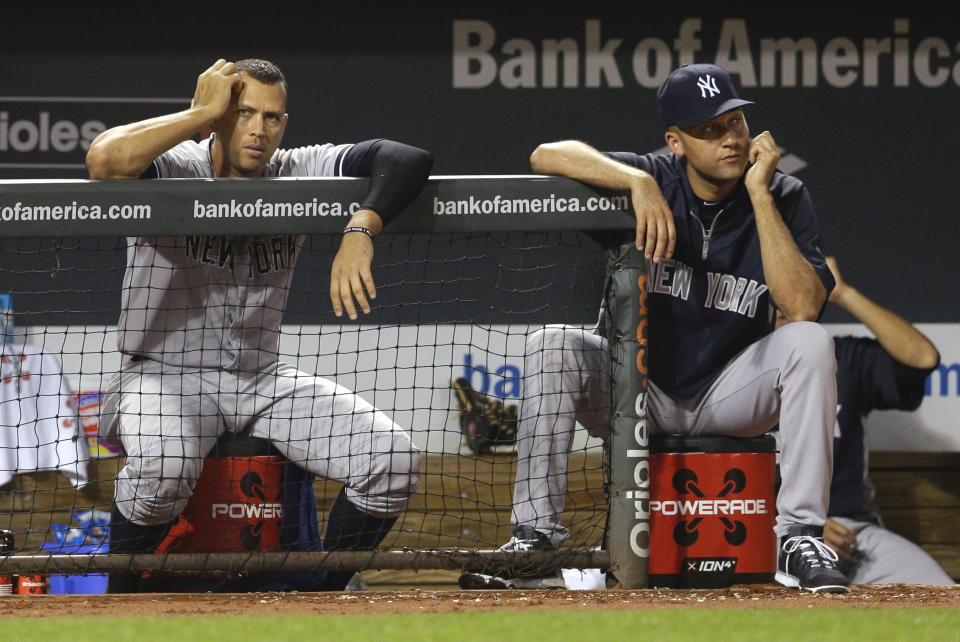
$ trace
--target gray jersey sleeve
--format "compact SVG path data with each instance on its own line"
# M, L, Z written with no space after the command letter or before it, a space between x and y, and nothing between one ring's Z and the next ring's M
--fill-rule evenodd
M210 146L212 137L199 143L189 140L177 145L154 160L152 166L158 178L214 178L213 167L210 155Z
M278 149L265 168L265 177L334 177L343 175L343 162L347 152L352 148L353 144L336 144L328 143L288 149ZM211 178L215 177L210 151L210 146L213 140L212 136L198 143L191 140L178 144L154 160L151 169L144 176L162 178Z
M335 145L328 143L320 145L315 145L290 149L280 149L274 155L267 169L268 175L286 177L333 177L342 176L343 160L347 152L354 145L350 144Z
M243 368L254 370L277 360L281 321L293 270L302 243L296 235L269 234L259 237L203 236L130 239L122 297L122 310L118 330L118 344L123 354L136 355L171 365L210 368ZM353 145L323 144L277 151L265 169L266 177L340 177L344 158ZM212 137L200 142L186 141L165 152L153 162L151 175L162 178L214 178L210 152Z

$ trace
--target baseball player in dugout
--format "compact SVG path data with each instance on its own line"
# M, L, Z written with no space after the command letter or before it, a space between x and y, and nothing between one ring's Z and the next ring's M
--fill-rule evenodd
M296 260L306 238L299 235L233 236L200 240L214 246L216 261L189 249L198 242L185 237L130 237L117 336L123 365L109 386L100 428L124 446L127 461L117 477L111 524L111 553L153 552L186 506L200 474L205 456L224 432L240 432L271 441L284 457L314 474L345 483L329 513L324 538L325 550L374 550L407 506L419 483L420 458L407 433L376 408L343 387L279 361L280 327ZM366 199L347 225L331 268L330 295L335 314L357 319L359 310L368 313L376 291L371 272L374 236L420 193L434 162L428 151L382 138L351 144L321 144L290 149L279 148L287 123L287 80L276 66L265 60L220 61L199 74L191 106L187 110L106 130L92 142L86 160L91 179L327 177L370 177ZM353 572L329 572L324 589L343 590ZM134 590L131 577L111 576L110 592ZM200 132L213 132L199 144L192 139ZM265 263L257 255L273 257Z
M777 499L778 583L811 591L848 592L848 579L838 570L836 554L823 541L832 471L832 443L837 400L836 363L832 338L817 321L835 283L821 251L817 215L805 184L777 170L780 154L770 131L751 137L744 108L753 103L740 98L727 71L715 65L695 64L675 69L659 87L656 99L670 153L601 152L584 142L571 140L542 144L530 156L533 171L565 176L602 188L629 191L637 220L635 244L647 256L649 362L648 425L653 433L756 437L780 424L782 487ZM550 325L528 337L518 436L518 467L514 490L513 538L501 548L507 551L557 548L570 534L560 523L565 499L568 450L576 421L597 437L607 433L609 359L602 320L594 330ZM501 573L461 575L463 587L563 587L562 576L513 577L508 568ZM776 309L792 322L775 329Z
M877 584L954 585L954 581L932 557L912 542L884 528L875 503L875 491L868 477L868 462L864 436L864 417L874 410L895 409L909 411L916 410L922 402L925 380L940 363L940 355L928 338L902 317L876 303L844 281L832 256L826 259L837 283L828 300L849 313L871 331L875 338L844 336L834 338L838 370L838 409L834 449L834 468L824 540L840 557L840 567L852 584Z

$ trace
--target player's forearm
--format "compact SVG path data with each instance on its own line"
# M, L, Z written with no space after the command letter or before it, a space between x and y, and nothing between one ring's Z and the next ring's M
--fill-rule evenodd
M195 134L212 123L214 119L204 110L191 108L183 111L112 128L102 133L92 142L86 157L86 163L90 177L95 180L110 179L131 179L139 177L155 158L176 145L190 138Z
M756 223L761 249L761 255L765 278L770 294L778 308L788 321L816 321L827 297L826 289L816 272L800 251L770 195L756 197L751 196L754 206Z
M646 172L615 161L592 147L579 141L568 140L539 145L530 156L531 167L536 173L569 177L597 187L609 189L631 191L640 183L646 180L653 181L652 177Z
M881 345L893 358L907 366L923 369L936 367L940 360L940 354L929 339L903 318L871 300L850 285L846 285L838 297L832 301L847 311L866 326L875 336Z
M374 235L382 231L383 225L382 219L378 213L370 209L360 209L352 216L346 227L359 227L367 229Z

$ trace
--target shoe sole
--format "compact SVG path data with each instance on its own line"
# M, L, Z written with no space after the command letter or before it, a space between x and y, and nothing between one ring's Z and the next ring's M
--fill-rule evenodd
M566 585L563 577L552 577L528 578L515 578L510 581L514 584L514 588L520 589L537 590L566 589Z
M559 589L567 589L562 577L503 578L491 575L476 573L465 573L460 576L458 583L461 589L470 590L509 590L513 589L528 590Z
M461 589L470 590L503 590L515 588L511 580L490 575L475 573L466 573L459 576L458 583Z
M849 593L851 589L847 586L841 585L825 585L818 587L810 587L802 586L798 578L783 572L777 571L774 578L777 583L789 588L796 588L816 593Z

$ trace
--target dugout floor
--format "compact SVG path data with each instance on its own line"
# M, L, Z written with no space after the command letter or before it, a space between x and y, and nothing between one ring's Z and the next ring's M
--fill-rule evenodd
M903 585L860 587L845 595L814 594L772 585L757 585L705 590L672 590L668 589L579 591L448 591L414 590L317 593L185 594L0 596L0 617L158 616L165 615L234 615L348 614L449 612L499 609L567 609L710 608L714 609L785 608L960 608L960 587L923 587Z

